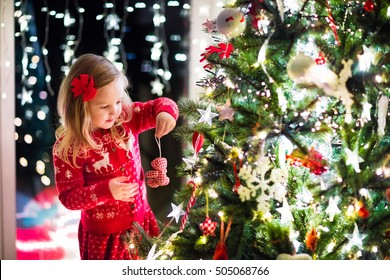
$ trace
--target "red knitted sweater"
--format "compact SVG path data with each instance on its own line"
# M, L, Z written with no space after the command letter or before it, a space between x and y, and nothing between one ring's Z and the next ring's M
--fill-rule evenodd
M88 231L98 234L107 234L124 230L131 228L134 221L142 223L145 212L149 206L147 200L139 148L138 137L139 133L155 127L157 113L168 112L176 119L178 118L178 107L173 101L167 98L159 98L144 103L134 102L132 118L130 122L122 124L129 137L127 142L117 142L112 139L109 131L102 130L95 132L93 136L96 141L103 144L102 150L89 150L87 156L78 156L77 161L79 168L69 165L56 155L55 150L57 145L61 139L57 140L53 148L53 157L56 185L61 203L67 208L73 210L81 210L81 222ZM120 176L126 176L130 178L130 182L137 182L139 186L139 191L133 202L125 202L114 199L109 189L109 180Z

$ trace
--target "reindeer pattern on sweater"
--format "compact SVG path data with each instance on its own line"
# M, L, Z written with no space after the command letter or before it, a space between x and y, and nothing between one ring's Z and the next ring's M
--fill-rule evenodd
M168 112L176 119L178 118L178 109L176 103L167 98L161 97L144 103L138 102L133 102L133 113L131 121L123 124L123 128L126 132L126 141L116 141L112 138L109 130L98 130L93 133L93 138L103 147L98 150L89 149L84 156L76 156L77 167L69 165L55 153L56 146L61 139L56 140L53 150L53 157L55 172L55 179L60 202L67 208L73 210L81 210L81 222L86 230L98 234L107 234L121 231L131 228L133 222L142 223L145 213L150 210L146 197L146 193L138 140L138 135L142 132L155 127L157 113ZM131 183L138 183L139 191L133 202L115 201L109 189L109 181L113 178L126 175Z

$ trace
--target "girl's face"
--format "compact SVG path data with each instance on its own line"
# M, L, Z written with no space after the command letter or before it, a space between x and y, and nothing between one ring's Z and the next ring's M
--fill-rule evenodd
M121 79L117 79L112 82L102 87L97 89L97 94L93 99L88 102L88 105L94 129L108 129L112 127L115 121L121 113L122 109L122 98L125 93L124 85Z

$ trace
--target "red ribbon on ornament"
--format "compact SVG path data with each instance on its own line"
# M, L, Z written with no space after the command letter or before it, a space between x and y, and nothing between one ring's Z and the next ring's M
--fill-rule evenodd
M232 218L230 218L228 222L227 228L225 232L224 227L224 223L222 219L221 218L220 236L220 240L217 245L215 251L214 250L213 260L228 260L228 257L226 245L226 240L230 231L232 222Z

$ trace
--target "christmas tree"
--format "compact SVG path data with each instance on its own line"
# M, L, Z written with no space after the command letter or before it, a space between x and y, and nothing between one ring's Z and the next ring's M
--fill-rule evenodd
M179 105L185 125L176 128L176 136L185 143L193 144L185 148L185 158L177 170L186 182L176 194L170 221L164 228L161 237L150 241L148 258L175 259L390 259L390 253L390 160L389 115L388 111L390 71L389 65L390 33L390 7L387 1L360 0L356 1L310 0L292 1L238 0L226 4L219 16L204 23L203 27L213 40L213 44L206 48L200 60L208 74L198 84L203 91L198 100L182 99Z

